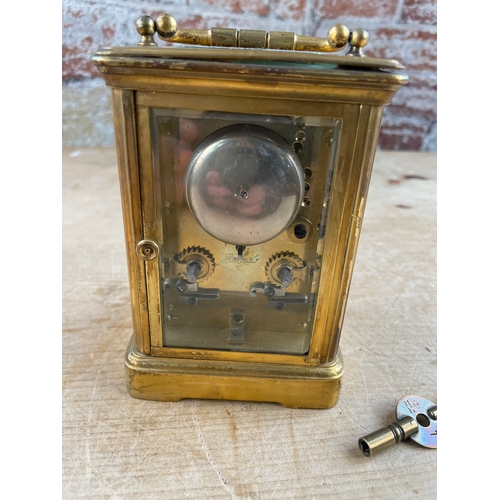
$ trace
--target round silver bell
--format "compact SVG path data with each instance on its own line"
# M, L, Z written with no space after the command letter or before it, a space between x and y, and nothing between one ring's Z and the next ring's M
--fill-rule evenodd
M206 137L195 149L187 167L184 180L187 202L194 217L200 226L213 237L226 243L243 246L260 244L275 238L291 224L299 210L304 191L304 174L299 160L289 144L277 134L263 127L243 124L225 127Z

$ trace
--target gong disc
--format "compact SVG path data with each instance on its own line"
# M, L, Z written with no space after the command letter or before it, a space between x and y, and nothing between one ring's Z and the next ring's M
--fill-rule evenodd
M286 229L294 219L300 207L304 191L304 174L299 160L289 144L277 134L265 128L253 125L234 125L220 129L206 137L195 149L187 167L184 181L185 185L187 202L194 217L200 226L212 236L226 243L243 246L260 244L274 238Z

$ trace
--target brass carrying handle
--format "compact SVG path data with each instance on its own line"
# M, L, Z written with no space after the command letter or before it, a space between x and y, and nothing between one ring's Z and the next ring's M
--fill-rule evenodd
M369 36L367 31L360 28L350 31L346 25L336 24L329 30L326 38L298 35L292 32L286 32L255 30L238 30L229 28L193 29L178 29L177 22L174 17L168 14L162 14L155 20L149 16L141 16L136 22L136 28L141 37L140 46L158 46L154 40L155 32L161 40L176 43L209 46L233 47L323 52L336 52L345 48L348 43L351 50L345 55L356 56L364 56L362 50L368 42Z

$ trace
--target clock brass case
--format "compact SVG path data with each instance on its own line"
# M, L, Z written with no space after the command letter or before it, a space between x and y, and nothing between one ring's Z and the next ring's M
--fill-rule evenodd
M139 398L168 401L198 398L278 402L288 407L331 408L338 400L343 370L339 342L383 109L407 78L396 61L364 57L361 50L367 39L362 30L332 29L327 42L295 35L296 42L283 50L269 50L265 44L281 43L286 38L243 30L237 37L231 29L196 30L181 33L163 19L141 18L136 26L142 37L139 47L101 48L92 60L111 88L130 284L134 333L124 359L128 393ZM157 47L153 37L156 32L164 39L186 43L195 39L208 46L224 34L235 46L211 47ZM348 55L339 56L328 53L336 36L352 45ZM241 48L242 39L259 47Z

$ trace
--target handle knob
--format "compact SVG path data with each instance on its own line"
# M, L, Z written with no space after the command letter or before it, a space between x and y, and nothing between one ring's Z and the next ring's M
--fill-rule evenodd
M350 36L350 32L348 27L342 24L336 24L328 31L327 36L328 41L331 46L340 50L344 48L348 42Z
M369 39L369 33L365 30L361 28L357 28L350 33L349 39L349 43L351 47L349 51L346 55L349 56L353 56L364 57L362 50L367 44Z
M157 44L154 40L154 35L156 31L156 25L155 21L152 17L148 16L142 16L138 18L135 24L137 32L141 35L141 39L138 43L139 46L157 46Z
M163 14L157 18L156 23L156 29L159 36L163 39L169 39L175 35L177 31L177 22L174 17L168 14Z

